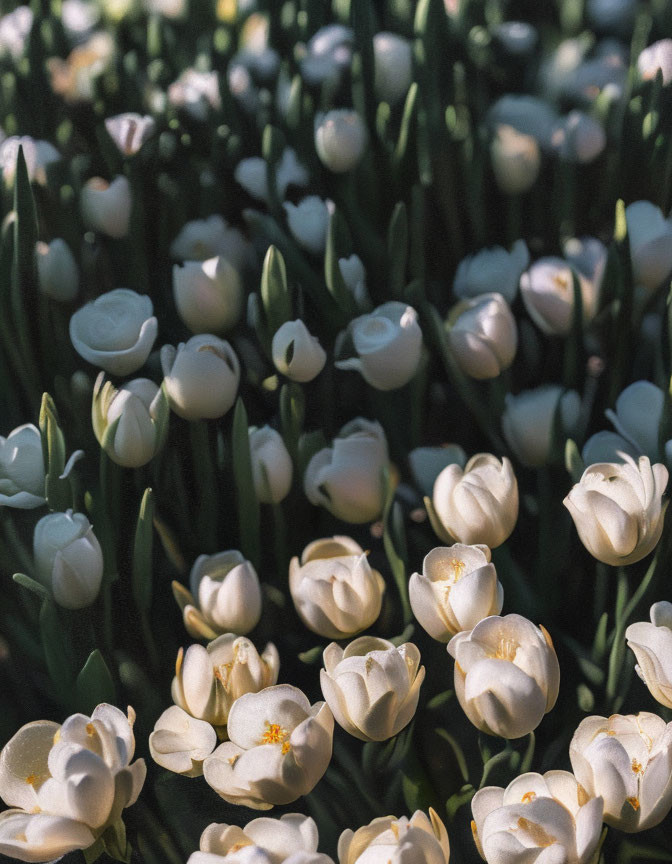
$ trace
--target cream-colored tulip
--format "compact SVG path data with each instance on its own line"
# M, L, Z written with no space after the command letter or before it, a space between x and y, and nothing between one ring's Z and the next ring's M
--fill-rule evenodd
M519 499L517 481L510 461L505 457L500 461L493 454L479 453L471 457L464 468L457 464L448 465L435 480L432 499L429 505L434 512L433 526L443 541L449 543L456 541L467 545L484 544L492 549L502 544L514 529L518 516Z
M214 214L206 219L187 221L171 244L170 251L171 258L186 261L204 261L218 256L228 260L239 272L248 264L254 263L255 255L250 243L238 228L232 227L220 214Z
M301 556L292 558L289 569L289 587L296 610L303 623L313 632L330 639L341 639L348 638L371 626L380 614L385 583L380 573L370 567L366 552L351 538L344 536L335 536L314 541L306 546Z
M484 733L509 739L518 738L533 731L555 704L558 694L560 673L558 661L550 636L545 629L516 614L501 617L493 615L481 621L472 631L460 633L453 637L446 648L455 661L454 682L459 702L471 722Z
M504 124L497 126L490 148L491 163L498 189L505 195L517 196L529 191L538 178L541 165L541 154L539 144L533 136L522 133L511 126Z
M510 252L500 246L483 249L476 253L465 258L460 262L454 278L453 290L458 298L474 298L489 293L495 284L499 292L509 304L513 303L517 294L520 278L530 262L529 250L523 240L518 240L513 245Z
M386 102L393 107L406 96L413 79L412 45L410 41L396 33L384 31L376 33L373 39L374 63L374 90L378 100Z
M603 800L599 797L589 797L574 775L567 771L551 770L542 775L531 772L518 776L505 788L490 786L478 790L472 800L472 831L479 853L490 864L526 864L533 861L563 864L590 864L599 842L602 828Z
M283 208L286 213L288 225L292 235L298 244L309 252L318 256L323 254L325 248L327 232L330 216L328 203L317 196L311 195L300 200L297 206L291 202L283 202Z
M599 285L577 270L573 270L565 260L557 257L546 257L538 260L521 276L520 283L521 295L528 313L536 325L545 333L551 335L566 335L571 331L574 315L574 274L578 280L582 302L582 316L584 323L591 321L597 310Z
M173 293L179 316L192 333L219 333L229 330L239 322L242 313L244 293L241 277L235 267L224 258L217 256L204 261L185 261L183 266L173 265Z
M209 334L198 334L177 347L164 345L161 351L161 361L166 390L172 410L186 420L216 419L228 412L235 402L240 379L240 366L237 356L229 343Z
M36 258L39 288L41 292L59 302L71 302L77 295L79 288L79 270L75 259L69 247L63 239L55 237L49 244L39 240L36 245Z
M128 180L124 175L119 175L111 183L99 177L90 178L84 185L81 192L80 203L82 218L86 227L90 230L105 234L115 239L124 237L128 235L132 203L131 188Z
M435 811L430 806L429 817L423 812L418 810L409 818L405 816L399 818L392 816L380 817L355 831L347 829L341 834L338 844L338 852L339 864L384 864L408 862L408 864L448 864L450 856L450 844L445 826Z
M648 292L654 292L672 272L672 218L666 218L660 208L647 200L632 202L625 210L633 275L634 281Z
M320 160L327 169L335 173L345 173L356 167L363 155L368 142L368 133L363 118L353 109L336 109L323 114L316 115L315 124L315 149Z
M266 810L276 805L288 804L311 791L326 771L332 755L334 717L325 702L318 702L312 705L302 691L287 683L266 688L258 693L245 694L235 701L229 715L227 730L230 740L220 745L204 762L205 780L226 802Z
M305 383L314 379L322 370L326 362L326 354L317 337L312 336L301 319L293 321L286 321L274 334L272 342L272 353L274 365L279 372L294 381Z
M579 394L573 390L566 390L558 385L548 384L529 390L523 391L515 395L507 393L505 397L505 408L501 421L505 439L521 463L528 466L540 466L546 464L551 455L553 443L558 445L573 434L579 419L581 403ZM561 442L554 442L554 434L557 427Z
M604 800L604 823L627 832L638 832L654 827L666 817L672 806L672 724L649 712L641 712L636 715L589 716L580 723L570 743L569 754L574 774L589 796L601 796Z
M146 141L152 136L156 127L156 122L151 116L130 112L126 112L105 119L106 130L123 156L131 156L138 152Z
M451 312L448 321L448 336L451 348L462 371L477 380L494 378L513 363L516 354L518 334L515 319L504 297L498 293L489 293L458 303Z
M625 636L629 646L633 651L637 659L636 672L646 685L654 698L665 707L672 708L672 603L665 600L652 604L650 611L650 622L639 622L631 624L626 630Z
M291 488L293 473L293 464L289 453L280 433L267 425L261 428L250 427L248 431L251 463L255 493L260 502L268 504L278 504L287 496Z
M595 463L585 470L579 483L575 485L563 501L571 515L582 543L596 559L612 566L622 566L639 561L652 551L661 537L668 501L662 502L662 498L668 479L667 467L659 463L652 466L647 456L641 456L637 465L630 456L623 454L624 463Z
M324 667L319 674L324 697L339 725L356 738L366 741L384 741L399 733L412 720L417 707L420 689L426 671L420 664L420 652L413 643L405 643L397 648L391 641L370 636L361 636L348 644L344 650L333 641L323 652Z
M24 424L15 429L5 438L0 435L0 507L5 506L21 509L31 509L42 506L45 502L45 470L41 436L39 429L32 424Z
M637 59L637 67L639 74L642 79L651 81L655 79L659 71L662 73L663 85L666 86L672 83L672 39L666 38L655 42L650 45L642 51Z
M413 573L409 582L409 600L414 614L422 626L433 639L446 643L459 632L473 629L483 618L500 613L503 603L503 589L490 558L490 549L486 546L455 544L449 547L436 547L424 557L422 573Z
M217 733L210 723L195 718L177 705L173 705L162 713L155 725L148 742L151 755L156 763L169 771L189 777L197 777L203 774L203 760L212 753L217 743Z

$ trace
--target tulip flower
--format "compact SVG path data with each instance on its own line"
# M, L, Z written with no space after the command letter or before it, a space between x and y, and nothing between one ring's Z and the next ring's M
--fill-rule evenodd
M536 181L541 167L541 154L537 141L533 136L522 133L507 125L498 125L495 130L495 135L490 146L490 154L493 171L498 188L504 195L517 196L529 191Z
M352 44L354 35L351 29L340 24L328 24L317 31L311 38L306 47L306 54L301 60L300 64L302 77L309 83L314 85L321 84L325 82L336 83L340 77L342 71L350 66L352 58Z
M122 155L131 156L138 152L146 141L153 135L156 125L155 121L151 116L130 112L120 114L105 119L105 128Z
M189 777L202 776L204 759L212 753L217 744L217 734L213 726L206 722L195 718L178 706L174 705L164 711L158 719L148 741L151 756L156 763L169 771Z
M14 185L19 147L22 148L29 180L43 186L47 185L47 169L50 164L59 161L62 157L58 150L48 141L34 139L28 136L10 136L0 142L0 169L3 174L5 185L9 188Z
M578 110L574 110L561 120L553 132L552 137L552 146L556 153L563 159L567 161L582 164L587 164L593 161L606 149L606 134L601 124L591 116Z
M234 174L236 181L253 197L268 204L270 199L267 176L268 165L262 157L250 157L240 161L236 167ZM295 150L291 148L285 148L275 167L276 195L280 200L284 199L286 191L289 185L304 187L308 184L309 176L307 170L299 161Z
M194 119L202 122L206 121L211 110L220 110L221 104L218 75L217 71L203 71L190 67L184 69L176 81L170 84L167 90L167 96L169 104L183 109Z
M672 272L672 219L666 219L660 209L650 202L642 200L632 203L625 209L630 249L630 254L634 281L649 293L655 291Z
M538 627L521 615L511 614L503 617L491 616L481 621L472 631L459 633L448 643L447 650L455 660L454 682L458 701L469 719L480 731L509 739L518 738L532 732L555 704L558 695L560 671L556 654L550 636L543 627Z
M279 504L288 494L292 485L293 467L291 457L279 432L267 425L261 428L250 427L249 432L250 455L255 493L258 500L263 503L270 504Z
M165 344L161 350L161 360L166 390L172 410L186 420L213 419L221 417L232 407L237 394L240 377L240 365L237 357L229 343L209 334L198 334L176 348Z
M373 38L374 64L374 90L378 100L386 102L392 106L404 99L412 82L412 48L410 40L392 32L378 32Z
M60 302L71 302L76 296L79 289L79 271L74 257L65 241L60 238L56 238L49 243L39 241L36 245L36 257L39 287L41 292L49 297Z
M346 286L352 294L358 306L363 309L368 309L372 306L366 285L366 272L362 261L357 255L353 254L347 258L340 258L338 261L339 269Z
M650 622L640 622L631 624L626 630L625 635L628 645L633 651L637 659L635 670L648 688L652 696L662 705L672 709L672 602L660 601L652 605L650 611Z
M354 109L337 109L316 116L315 125L315 148L321 161L326 168L335 173L345 173L351 171L360 162L368 142L368 135L364 121Z
M123 175L119 175L110 183L99 177L90 178L82 188L80 202L82 217L87 229L99 232L115 239L123 238L128 235L132 203L131 191L128 179Z
M33 424L25 424L16 428L5 438L0 435L0 507L5 506L21 509L32 509L45 504L45 472L42 443L40 432Z
M221 332L231 329L240 319L243 308L244 291L240 275L234 267L224 258L218 256L204 261L186 261L183 266L173 265L173 294L179 315L188 328L195 334Z
M468 256L461 261L454 277L453 290L458 298L474 298L491 292L493 285L497 286L498 291L510 305L515 299L521 276L529 264L530 258L528 248L523 240L518 240L514 244L510 252L500 246L483 249L473 255Z
M672 39L666 38L653 43L642 51L637 59L637 69L642 80L654 80L660 70L663 78L663 85L666 86L672 82Z
M458 303L451 312L448 321L448 336L450 345L460 367L464 373L478 380L494 378L513 363L517 347L517 329L515 320L508 305L500 293L489 293Z
M412 864L448 864L450 856L450 843L445 826L435 811L429 807L429 818L420 810L415 811L410 819L404 816L399 818L393 816L379 817L356 831L347 828L341 835L338 844L338 856L340 864L389 864L389 862L412 862Z
M310 334L302 320L298 319L294 321L286 321L274 334L272 342L272 351L273 361L278 371L294 381L305 383L314 379L322 370L326 362L326 353L320 344L318 339Z
M194 220L186 222L170 246L170 254L173 259L185 261L203 261L217 257L225 258L239 272L248 264L254 261L254 253L249 243L238 228L231 227L221 215L215 214L203 220Z
M368 562L367 555L355 541L344 535L314 541L306 546L300 560L296 557L291 559L289 571L289 587L297 613L306 627L322 636L332 639L342 639L350 637L372 625L380 614L385 583L379 572L371 568Z
M297 205L286 201L283 206L287 216L287 221L292 235L299 245L314 255L321 255L325 250L327 231L330 217L328 203L317 196L312 195L301 199Z
M582 315L584 323L590 321L597 309L599 286L581 273L573 270L563 259L554 257L541 258L526 272L521 276L520 283L521 295L528 313L536 325L545 333L551 335L567 335L572 327L574 312L574 303L573 272L578 280L582 301Z
M550 458L556 427L561 437L561 443L567 437L571 436L578 422L580 410L580 395L575 391L568 391L557 385L543 385L534 389L525 391L515 395L507 393L505 399L505 408L502 418L502 429L507 442L519 460L526 466L540 466L546 464Z

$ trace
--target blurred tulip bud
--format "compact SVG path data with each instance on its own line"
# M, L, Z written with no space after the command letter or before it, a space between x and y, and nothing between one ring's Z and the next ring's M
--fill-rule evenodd
M212 753L217 744L217 734L213 726L208 723L193 717L177 705L173 705L164 711L157 720L148 741L150 753L154 761L163 768L175 773L190 777L202 776L204 759Z
M389 464L387 443L384 432L379 423L358 418L343 426L339 437L335 438L331 447L324 448L314 455L307 466L304 477L304 491L311 504L323 506L339 519L354 524L369 522L379 517L382 511L384 492L382 478L382 469Z
M489 293L493 285L497 285L498 291L510 305L515 300L521 276L531 262L529 252L523 239L514 243L510 253L500 245L484 249L463 259L460 263L454 278L453 289L458 298L475 298Z
M595 559L613 566L623 566L639 561L653 550L661 537L668 501L663 503L662 498L669 476L666 466L659 463L652 466L647 456L641 456L637 465L631 457L624 455L625 464L599 463L589 466L584 472L579 483L575 485L563 501L570 513L582 543Z
M347 288L350 290L357 304L361 308L370 308L371 304L366 285L366 272L363 264L361 260L357 255L353 254L347 258L340 258L338 261L340 271Z
M586 7L586 12L589 20L597 30L623 36L630 36L637 7L636 0L588 0Z
M272 351L273 361L277 370L292 380L303 383L313 380L322 370L326 362L326 353L321 346L317 337L312 336L301 319L286 321L274 334L272 342Z
M20 60L26 51L30 32L34 21L34 15L32 9L27 5L20 5L0 17L0 58L11 57L15 62Z
M355 541L344 535L314 541L306 546L300 560L296 557L292 558L289 569L289 588L295 608L304 625L319 635L332 639L342 639L350 637L372 625L380 614L385 583L379 572L371 568L368 562L367 555Z
M515 320L504 297L498 293L489 293L474 298L462 301L452 308L448 321L448 336L450 345L460 367L465 374L478 380L494 378L511 365L515 357L517 346L517 329Z
M345 173L356 167L363 155L368 142L368 134L363 120L356 111L349 109L337 109L316 116L315 127L315 146L318 156L325 167L335 173Z
M505 21L498 25L495 32L495 36L508 54L514 57L524 57L530 54L536 46L538 41L538 31L533 25L525 21Z
M69 609L79 609L91 605L97 597L101 586L103 573L103 555L100 545L86 516L69 510L65 513L50 513L39 520L34 530L33 547L37 577L50 591L58 604Z
M82 217L87 229L101 233L116 239L124 237L128 234L132 202L130 184L125 176L119 175L110 183L99 177L90 178L84 185L81 192L80 203Z
M279 432L267 425L261 428L249 427L249 443L254 487L256 496L259 501L266 504L278 504L286 497L291 488L293 472L293 467L290 455Z
M465 545L484 544L492 549L502 544L514 529L518 516L518 484L510 461L505 457L500 461L493 454L482 453L472 456L463 469L458 464L451 464L442 471L435 481L431 503L444 533L440 538L449 543L454 540Z
M492 166L498 188L503 194L515 196L524 194L533 186L537 179L541 164L541 156L539 146L535 138L519 132L511 126L499 125L496 130L490 148Z
M227 260L239 272L246 266L254 263L255 257L254 251L250 243L238 228L231 227L221 215L215 214L203 220L194 220L186 222L171 244L169 253L173 259L185 261L204 261L218 256Z
M316 195L304 197L297 206L290 202L284 202L283 207L287 215L288 224L292 235L298 244L313 255L320 255L324 252L329 220L329 211L327 203Z
M546 464L551 456L556 426L562 441L574 433L579 418L581 402L579 394L575 391L568 391L557 385L543 385L531 390L527 390L515 395L507 393L505 397L506 406L502 418L502 429L507 442L516 456L524 465L536 467Z
M629 239L631 259L634 281L648 292L655 291L672 272L672 218L666 220L661 210L649 201L637 201L627 206L625 212Z
M0 168L3 174L4 181L8 189L12 187L15 181L16 165L19 147L22 148L29 180L43 186L47 185L47 169L50 164L61 159L61 155L49 141L34 139L28 136L11 136L0 142Z
M352 44L354 37L353 30L340 24L333 23L322 27L311 37L306 48L306 54L301 60L301 73L304 80L313 85L321 84L324 82L337 83L342 72L351 65L352 57Z
M165 344L161 350L161 360L166 390L172 410L186 420L215 419L224 415L232 406L236 398L240 377L240 367L238 358L228 342L209 334L198 334L176 348Z
M268 168L266 161L260 157L250 157L240 161L236 167L234 174L236 181L255 199L269 203ZM279 199L284 199L287 188L290 184L302 187L308 185L309 177L307 170L299 161L295 150L291 148L285 148L280 159L275 166L276 194Z
M637 60L637 67L639 74L643 80L654 80L660 69L663 79L663 85L666 86L672 82L672 39L666 38L655 42L643 50L640 54Z
M158 321L153 315L153 306L150 298L127 289L120 288L108 292L80 308L70 319L69 331L73 347L87 361L111 374L122 376L131 374L140 368L148 358L158 332Z
M374 61L375 65L374 80L374 87L376 98L393 106L403 99L406 95L412 82L412 46L409 40L392 32L378 32L373 39Z
M173 294L180 318L193 333L218 333L231 329L240 319L243 308L243 284L238 271L225 259L219 256L203 261L186 261L183 266L173 265Z
M491 616L483 620L470 632L462 632L453 637L446 648L455 661L454 679L456 693L461 706L470 721L484 733L510 739L519 738L532 732L555 704L559 692L560 669L554 648L548 632L516 613L501 617Z
M25 424L16 428L5 438L0 435L0 507L5 506L20 509L31 509L45 505L45 469L41 436L39 429L32 424Z
M591 320L597 309L599 286L581 273L574 270L565 260L555 257L546 257L538 260L521 276L520 283L521 294L527 311L534 322L547 335L566 335L571 331L574 312L573 272L577 274L582 300L582 314L584 324Z
M467 460L465 452L459 445L449 444L437 447L417 447L408 454L409 465L414 478L417 485L424 496L431 496L436 479L443 469L451 464L456 464L463 468Z
M407 861L413 864L448 864L450 856L450 844L445 826L434 810L429 807L429 819L421 810L416 810L410 818L405 817L397 818L393 816L379 817L354 832L350 829L343 830L338 843L338 855L340 864L386 864Z
M123 156L131 156L138 152L146 141L153 135L156 125L154 119L150 116L131 112L127 112L105 119L105 128Z
M654 698L662 705L672 709L672 602L660 601L652 605L650 611L650 622L640 622L632 624L626 629L625 636L629 646L633 651L637 659L636 672L646 685Z
M48 243L40 241L36 244L36 256L39 286L42 293L60 302L71 302L76 296L79 289L79 273L76 261L70 249L63 239L57 238Z
M188 67L183 70L178 78L168 86L166 93L169 104L182 109L197 121L205 122L212 110L216 111L221 108L221 101L218 71L204 71L198 70L193 67Z
M577 728L570 744L569 753L574 775L589 797L600 796L604 799L604 823L625 832L640 832L656 826L666 817L672 806L672 724L649 712L641 712L636 715L591 716L584 719Z
M552 146L556 153L564 160L581 164L586 164L595 160L604 150L606 146L606 134L601 124L589 115L578 110L574 110L564 117L552 133Z

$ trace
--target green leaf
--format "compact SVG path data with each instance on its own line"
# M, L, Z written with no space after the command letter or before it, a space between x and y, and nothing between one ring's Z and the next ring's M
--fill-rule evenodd
M66 457L66 450L64 437L59 427L58 416L55 404L52 398L48 393L44 393L42 399L39 418L39 426L41 434L44 464L45 468L45 496L51 511L64 511L73 506L71 484L66 478L62 478L65 469Z
M82 850L86 863L87 864L94 864L105 851L105 844L100 836L89 849Z
M281 428L284 441L296 467L298 456L298 445L302 430L305 416L305 399L302 386L294 382L288 382L281 387L279 401Z
M140 506L135 533L132 568L132 585L134 598L137 608L142 612L148 612L151 606L152 594L152 561L153 539L154 499L151 488L146 488Z
M53 601L49 598L45 598L40 609L39 620L39 627L47 669L54 687L54 695L61 704L68 706L74 681L74 670L69 648L68 635L64 627L64 623Z
M416 115L416 109L418 101L418 86L417 82L413 82L410 87L405 100L401 123L392 158L392 164L395 170L399 173L404 163L406 156L409 151L409 142L412 141L412 128Z
M462 748L455 738L448 731L443 728L436 728L434 731L438 736L448 743L452 751L465 784L468 781L469 775L466 758ZM452 695L454 691L445 691Z
M583 301L580 282L577 274L572 268L573 306L573 311L571 329L565 341L563 364L563 378L564 386L569 389L576 389L579 385L579 376L582 368L583 338Z
M13 581L35 594L41 599L49 599L50 596L48 590L40 583L23 573L15 573L13 576Z
M127 839L125 825L123 821L120 819L112 825L108 827L101 837L103 841L106 853L115 860L122 862L125 864L130 864L132 853L132 848Z
M565 443L565 466L574 483L578 483L585 469L582 457L575 442L571 439L567 439Z
M347 287L343 278L338 261L345 254L339 254L340 243L343 237L349 233L345 221L339 210L335 209L330 216L327 234L324 263L325 267L325 280L329 291L339 307L347 318L353 317L359 313L352 294Z
M458 810L463 806L471 801L476 791L474 787L470 784L465 784L460 791L452 795L446 803L446 811L449 821L453 821Z
M387 241L388 245L389 275L389 290L392 297L396 299L401 299L406 281L406 273L408 254L409 231L407 211L403 202L398 202L394 209L389 225Z
M114 682L108 667L100 651L96 648L89 656L85 664L78 675L76 681L77 708L83 713L90 714L96 706L102 703L114 704L116 699Z
M318 645L306 651L299 653L298 657L304 664L315 665L321 663L322 656L324 651L324 645Z
M247 414L240 396L237 401L234 413L232 435L233 470L237 496L239 524L240 547L243 554L255 567L259 567L260 553L260 542L259 529L260 521L259 504L254 489L250 452Z
M298 464L299 476L302 480L306 469L310 461L315 454L328 445L324 435L321 429L309 433L305 433L300 436L298 448Z
M287 278L285 262L282 253L272 244L268 249L264 261L261 282L261 295L269 330L273 334L286 322L292 318L292 302L287 283Z
M406 543L402 512L399 504L394 501L395 490L390 473L389 466L384 466L381 479L385 491L383 515L382 519L384 527L383 542L386 556L394 577L400 597L404 624L409 624L412 619L406 575Z

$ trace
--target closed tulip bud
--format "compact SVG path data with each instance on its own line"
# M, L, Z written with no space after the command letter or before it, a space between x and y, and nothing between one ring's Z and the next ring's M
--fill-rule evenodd
M123 238L128 235L132 203L130 184L125 176L119 175L110 183L99 177L92 178L86 182L81 191L80 203L82 218L87 229L101 233L115 239Z
M304 477L304 490L309 502L323 506L338 518L350 523L357 524L372 521L380 516L383 505L382 469L389 464L387 444L384 432L379 423L357 418L344 426L331 447L324 448L314 455L307 466Z
M158 332L158 321L153 315L153 306L150 298L127 289L115 289L104 294L82 307L71 317L69 327L70 337L75 350L86 360L111 374L125 376L138 370L147 360Z
M176 264L173 268L173 294L179 315L188 328L195 334L223 332L232 328L240 319L243 308L243 300L244 292L241 278L237 270L225 259L218 256L202 262L196 261L186 261L182 267Z
M25 424L16 428L5 438L0 435L0 507L5 506L21 509L32 509L45 504L45 472L42 442L40 432L33 424Z
M640 54L637 60L637 67L639 74L643 80L654 80L660 70L663 78L663 85L669 85L672 81L672 39L667 38L655 42L643 50Z
M588 0L586 7L587 15L593 26L600 30L623 36L631 36L632 28L637 7L636 0Z
M146 141L153 135L156 125L154 119L150 116L131 112L127 112L105 119L105 128L122 155L131 156L138 152Z
M633 651L637 659L635 670L648 688L652 696L662 705L672 709L672 603L664 601L652 604L650 611L650 622L640 622L632 624L626 629L625 635L629 646Z
M406 96L412 81L412 46L409 40L392 32L378 32L373 39L374 61L374 88L377 99L394 106Z
M541 162L541 157L539 145L534 137L519 132L511 126L499 125L496 130L490 149L492 168L498 188L504 194L513 196L522 195L532 187L538 178Z
M448 465L435 480L431 504L438 520L438 526L444 530L441 539L449 543L455 541L468 545L483 544L493 549L502 544L514 529L518 516L519 499L517 481L509 460L505 456L501 461L491 454L480 453L473 456L463 469L457 464Z
M458 303L449 316L449 342L460 367L464 373L478 380L494 378L511 365L514 359L517 347L517 329L515 320L504 297L498 293L488 293L475 298Z
M260 157L250 157L240 161L236 167L234 174L236 181L255 199L269 203L268 168L266 161ZM309 176L307 170L299 161L295 150L286 147L275 167L276 193L278 198L282 200L289 185L294 185L303 187L308 184Z
M97 597L101 586L103 573L103 555L100 545L86 516L69 510L65 513L50 513L39 520L34 531L33 546L36 570L39 579L50 591L58 604L69 609L79 609L91 605Z
M633 275L635 282L649 292L656 290L672 272L672 219L665 219L661 210L649 201L637 201L627 206L625 212L627 224Z
M584 323L590 321L596 312L599 289L599 285L585 277L582 273L575 271L562 258L548 257L537 260L520 278L520 290L527 311L534 322L544 333L551 335L566 335L571 331L574 314L574 293L573 272L578 280L582 301L582 315Z
M213 726L208 723L193 717L177 705L173 705L164 711L157 720L148 742L151 756L156 763L169 771L189 777L202 776L204 759L212 753L217 744L217 734Z
M380 614L385 584L379 572L371 568L368 562L367 555L355 541L344 535L314 541L306 546L300 560L296 557L292 558L289 569L289 587L296 610L303 623L314 632L329 639L342 639L350 637L372 625Z
M529 22L515 20L517 21L505 21L498 25L495 31L495 36L506 53L513 57L520 58L524 57L532 52L538 43L539 35L537 29Z
M502 418L502 429L507 442L517 457L524 465L536 467L546 464L550 458L556 427L562 440L571 436L578 422L580 410L580 397L576 391L568 391L557 385L543 385L532 390L523 391L515 396L509 393L505 397L506 406Z
M312 195L304 198L296 205L288 201L283 204L291 234L299 245L314 255L321 255L325 250L327 231L330 217L328 204L318 196Z
M362 636L349 643L344 650L333 641L323 653L324 667L320 673L322 693L338 724L350 734L363 741L384 741L396 735L408 724L415 714L425 670L420 664L420 652L414 644L406 643L397 647L390 641L369 636Z
M424 557L422 573L414 573L409 580L409 599L413 613L427 633L438 641L446 643L459 632L473 629L483 618L500 613L503 603L503 589L490 558L490 549L486 546L473 546L455 544L449 547L436 547Z
M318 339L310 334L302 320L286 321L275 333L272 342L272 351L273 361L278 371L294 381L306 383L314 379L322 370L326 362L326 353L320 344Z
M471 803L473 817L472 831L479 853L489 864L525 864L529 861L563 862L563 864L591 864L599 842L602 829L603 800L599 797L590 797L569 771L551 770L542 775L530 772L517 777L505 788L489 786L477 791ZM548 848L552 848L552 854L545 853Z
M343 830L338 843L338 856L340 864L389 864L389 862L412 862L412 864L448 864L450 856L450 843L445 826L434 810L429 807L429 818L420 810L415 811L410 819L406 817L397 818L393 816L379 817L354 832L350 829Z
M249 432L250 455L255 493L258 500L263 503L270 504L278 504L286 497L290 490L292 482L293 470L292 460L281 436L278 432L267 425L259 429L255 427L250 427Z
M345 173L356 167L363 155L368 142L368 135L364 121L356 111L348 109L336 109L316 117L315 134L315 146L318 156L325 167L335 173Z
M591 716L584 719L578 726L570 744L569 753L574 774L589 796L601 796L604 801L604 823L625 832L640 832L656 826L666 817L672 806L672 725L653 713L641 712L636 715Z
M263 810L292 802L311 791L324 774L331 760L333 741L333 714L323 701L312 705L302 691L287 683L266 688L258 693L247 693L235 701L229 715L227 730L230 739L218 747L204 762L204 775L207 783L227 802Z
M48 243L40 241L36 244L36 256L39 288L42 293L60 302L71 302L76 296L79 289L79 271L74 257L64 240L57 238Z
M652 466L647 456L640 456L638 463L624 453L625 463L599 463L589 466L584 472L579 483L575 485L563 501L570 513L582 543L595 559L613 566L624 566L641 560L655 548L661 536L668 502L663 503L662 498L669 476L666 466L659 463Z
M602 153L606 146L606 134L601 124L589 115L575 109L565 116L553 132L551 144L553 148L561 158L567 161L582 164L590 163Z
M187 221L171 244L169 253L173 259L185 261L203 261L218 256L227 260L238 271L255 262L255 253L249 242L238 228L231 227L221 215L215 214L206 219Z
M47 185L47 169L49 165L61 159L61 155L51 143L45 140L34 139L28 136L11 136L0 142L0 165L7 188L11 188L14 184L19 147L22 148L29 180L43 186Z
M340 258L338 261L340 271L346 286L352 294L358 306L361 308L367 309L371 307L371 303L366 284L366 272L362 261L357 255L353 254L347 258Z
M454 277L453 288L455 295L461 298L475 298L489 293L495 283L499 292L510 305L515 300L521 276L530 263L530 255L524 240L519 240L514 243L510 253L500 245L483 249L473 255L468 256L461 261Z
M558 695L560 674L558 661L550 636L543 627L538 627L521 615L511 614L503 617L491 616L481 621L472 631L459 633L448 643L447 650L455 660L454 680L456 693L461 706L468 718L480 731L508 739L519 738L532 732L555 704Z
M237 394L240 377L240 367L238 358L228 342L209 334L198 334L176 348L165 344L161 350L161 360L166 390L172 410L186 420L215 419L224 415L233 405Z

